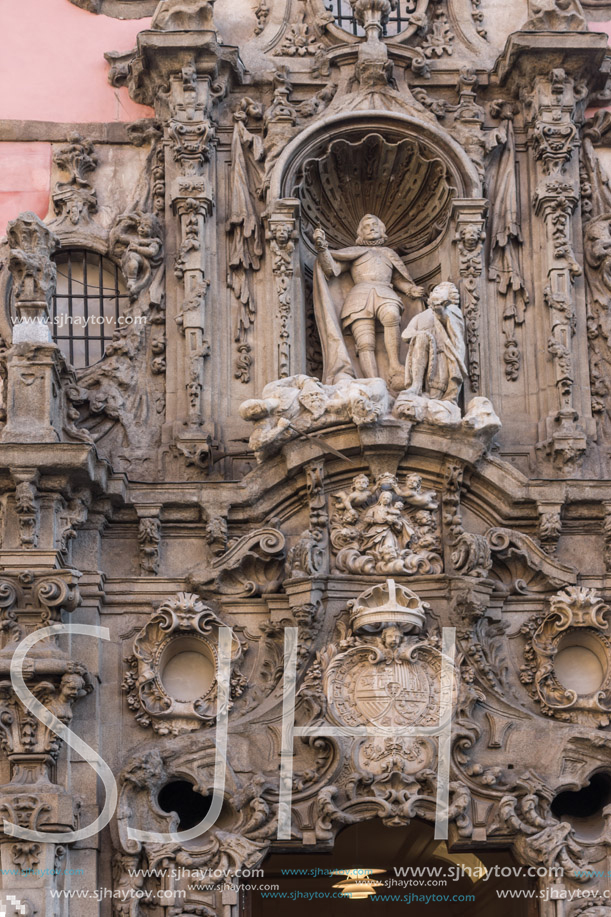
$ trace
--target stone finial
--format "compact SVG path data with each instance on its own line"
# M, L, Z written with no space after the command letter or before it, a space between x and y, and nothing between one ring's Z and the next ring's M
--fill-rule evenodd
M59 240L40 219L34 212L26 212L8 224L7 231L8 242L10 250L9 267L13 282L13 290L18 322L15 328L14 341L35 340L50 340L46 322L50 302L55 290L56 278L56 268L50 256L59 245ZM41 326L44 326L44 335L41 336Z

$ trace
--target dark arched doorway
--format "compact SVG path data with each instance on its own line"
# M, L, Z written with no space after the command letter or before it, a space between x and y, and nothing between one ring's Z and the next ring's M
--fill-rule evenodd
M446 843L434 840L433 826L415 820L407 827L389 828L377 819L348 827L337 837L334 848L328 852L271 854L263 864L264 878L247 880L252 886L261 885L262 889L255 888L245 895L244 905L246 917L375 917L399 917L408 906L411 913L437 917L531 917L534 900L528 896L535 888L535 880L529 878L507 851L448 851ZM376 889L376 898L360 900L336 897L339 890L332 887L342 878L328 874L334 868L382 868L386 873L372 877L386 883ZM277 892L268 891L271 884L279 886ZM527 892L519 897L511 896L510 892Z

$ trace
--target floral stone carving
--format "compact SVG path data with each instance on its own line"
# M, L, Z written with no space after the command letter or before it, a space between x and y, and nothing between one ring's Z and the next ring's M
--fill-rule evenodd
M544 714L566 721L601 727L607 726L611 721L611 671L607 661L611 656L611 643L607 618L610 609L593 589L570 586L550 598L550 610L548 614L535 616L521 628L521 632L528 638L524 651L525 664L521 668L520 679ZM584 693L562 684L555 667L558 653L566 647L579 647L601 660L601 684L594 690Z
M354 478L350 493L342 491L334 495L335 511L331 519L331 540L336 570L343 573L358 574L396 574L441 573L443 568L438 531L438 502L433 491L422 491L422 479L416 474L408 474L402 486L394 475L383 472L372 487L367 476L360 474Z
M122 686L127 693L128 706L134 711L136 720L144 727L151 725L157 733L177 735L197 729L203 724L212 725L216 719L217 697L218 644L219 631L223 624L209 607L203 604L196 594L180 592L175 597L165 600L134 639L134 654L127 659L129 669ZM205 682L200 697L186 696L193 693L192 684L179 686L168 678L168 664L181 654L190 655L192 664L194 653L202 656L202 664L199 670ZM232 644L231 660L232 672L230 697L238 696L243 690L242 677L235 672L235 666L242 653L240 642L234 637ZM203 684L197 674L193 680L198 685ZM182 693L182 697L172 696Z

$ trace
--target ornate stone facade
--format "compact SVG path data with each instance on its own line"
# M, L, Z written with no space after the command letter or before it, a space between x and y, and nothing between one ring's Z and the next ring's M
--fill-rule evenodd
M130 53L107 48L108 80L151 114L125 126L55 125L48 215L15 212L0 247L0 786L2 891L41 917L248 917L248 902L232 891L196 887L173 866L238 872L279 851L331 851L341 829L377 818L390 830L442 818L450 851L490 855L503 848L534 872L539 892L611 889L609 799L601 794L586 825L561 798L611 778L611 579L611 128L608 37L595 26L603 0L536 0L494 5L468 0L420 0L408 14L392 0L350 0L337 15L320 0L224 4L219 0L61 0L103 17L147 17ZM556 905L542 893L540 917L596 917L606 906ZM110 901L52 899L52 891L105 886L117 893ZM61 862L87 871L89 886L52 867ZM175 794L204 806L191 825ZM107 813L102 833L85 829ZM561 868L562 883L543 872Z

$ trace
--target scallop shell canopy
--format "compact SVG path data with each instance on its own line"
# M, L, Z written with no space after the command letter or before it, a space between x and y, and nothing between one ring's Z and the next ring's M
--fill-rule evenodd
M309 236L318 225L324 230L331 249L354 245L360 220L367 212L376 215L385 223L388 235L388 245L402 254L408 254L424 247L439 237L446 227L455 190L449 185L446 167L440 159L427 158L417 140L406 138L397 143L389 143L378 134L370 134L356 144L341 139L333 141L324 156L306 161L303 168L303 178L297 192L302 204L302 212Z

